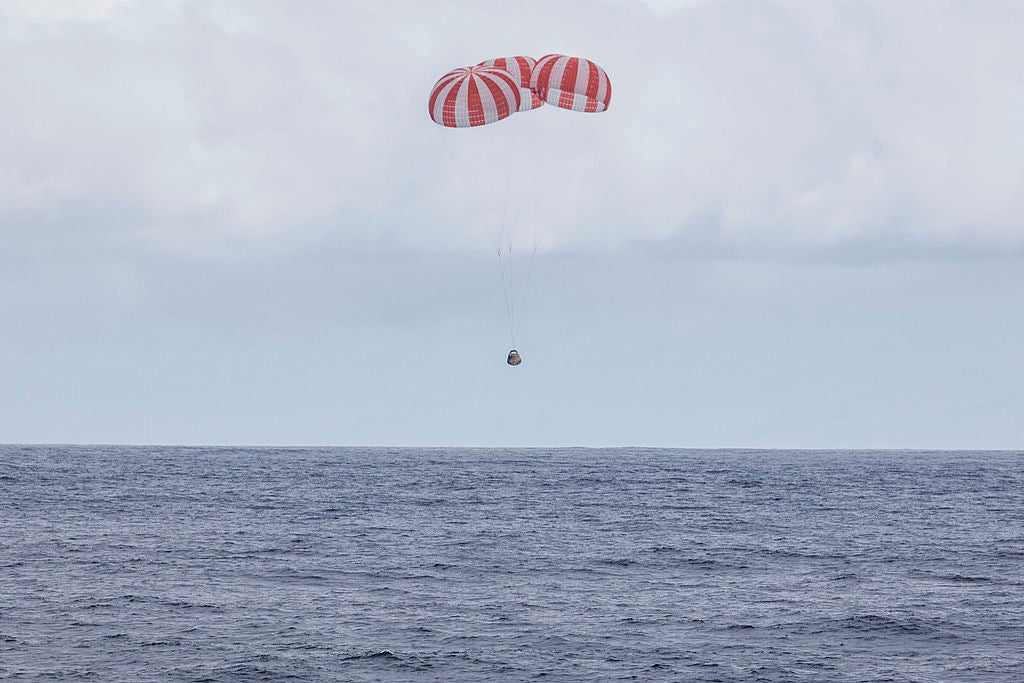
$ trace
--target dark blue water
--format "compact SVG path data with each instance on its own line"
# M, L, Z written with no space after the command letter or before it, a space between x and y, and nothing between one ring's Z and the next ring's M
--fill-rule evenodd
M461 681L548 680L797 681L1024 681L1024 454L1012 453L674 451L660 450L268 449L0 446L0 678L33 681Z

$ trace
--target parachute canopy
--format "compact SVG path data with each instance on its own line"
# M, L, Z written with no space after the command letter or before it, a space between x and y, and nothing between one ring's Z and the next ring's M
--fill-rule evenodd
M587 59L556 54L550 54L537 61L531 76L531 90L546 103L560 108L582 112L603 112L609 107L611 96L611 83L605 71L595 63Z
M478 66L496 67L508 71L519 84L520 88L521 102L519 111L527 111L541 107L545 103L530 88L532 72L537 60L527 56L514 56L491 59L481 62Z
M440 78L431 91L428 103L430 118L440 125L453 128L475 127L498 122L514 113L533 110L545 103L571 111L596 113L606 111L610 104L612 88L607 72L590 59L550 53L538 60L522 55L485 60L474 66L454 69Z
M432 120L443 126L456 128L481 126L503 120L520 108L520 86L508 71L496 67L476 66L455 69L440 78L431 91L428 107Z

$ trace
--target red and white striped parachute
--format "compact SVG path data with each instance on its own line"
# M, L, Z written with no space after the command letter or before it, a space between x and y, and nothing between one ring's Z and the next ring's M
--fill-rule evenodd
M519 84L507 70L493 67L478 66L455 69L439 79L430 93L428 108L432 120L443 126L456 128L481 126L499 121L519 110L521 100Z
M612 90L610 80L606 72L592 60L550 53L538 60L523 55L485 60L476 66L454 69L440 78L431 91L428 108L432 120L445 127L474 127L497 122L516 112L533 110L545 103L564 109L582 112L603 112L609 108Z
M605 112L611 100L611 84L606 72L591 60L552 53L538 60L523 55L486 60L473 67L458 68L442 76L433 87L428 102L429 115L434 122L447 128L470 128L495 123L516 113L534 110L546 103L562 109L581 112ZM509 216L509 207L518 218L520 204L510 190L511 184L524 185L537 178L535 173L514 173L516 159L532 160L531 145L543 145L544 137L528 135L523 141L499 127L471 135L446 136L446 147L452 154L454 175L464 182L465 188L456 195L463 201L474 201L480 223L490 234L498 259L512 350L506 362L514 367L522 362L515 343L538 246L537 218L546 215L546 208L533 206L534 238L524 281L515 277L513 249L517 221ZM554 193L527 190L519 191L519 196L536 201ZM463 168L466 162L482 162L483 168ZM462 143L467 145L460 157L452 150ZM526 154L515 154L517 147L526 147ZM508 132L519 132L518 126ZM524 270L520 262L519 275Z
M532 73L530 90L547 103L565 109L583 112L603 112L609 107L611 96L611 83L605 71L595 63L587 59L554 54L543 57L537 61Z
M509 72L520 85L521 102L519 111L528 111L542 106L543 102L530 88L532 71L537 60L527 56L514 56L493 59L482 62L477 66L488 66L500 68Z

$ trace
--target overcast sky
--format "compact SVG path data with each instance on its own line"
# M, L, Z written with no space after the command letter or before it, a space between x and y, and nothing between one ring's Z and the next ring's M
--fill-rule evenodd
M2 0L0 9L0 442L441 445L643 445L696 447L1023 448L1024 421L1024 2L895 1L563 0L558 2ZM545 107L475 131L447 131L429 120L426 103L432 83L448 70L497 56L553 52L589 57L606 69L614 86L610 111L589 116ZM525 363L512 369L503 362L510 344L497 262L488 234L502 214L537 257L517 341Z

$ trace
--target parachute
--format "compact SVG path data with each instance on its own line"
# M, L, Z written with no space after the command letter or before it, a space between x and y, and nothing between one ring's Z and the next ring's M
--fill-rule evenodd
M587 59L555 54L545 56L538 60L532 72L530 84L531 91L548 104L564 109L581 112L597 113L606 111L610 103L611 95L611 83L605 71L595 63Z
M429 115L434 122L448 129L476 129L498 123L516 114L551 107L575 112L598 113L608 110L612 92L610 79L602 68L589 59L549 53L538 60L521 55L489 59L472 66L453 69L436 81L428 100ZM460 193L468 202L483 202L476 206L478 220L490 236L497 253L512 351L508 352L507 365L518 366L522 361L516 343L539 242L536 227L525 281L520 290L515 287L513 249L516 239L516 221L508 220L512 182L529 183L534 174L516 171L521 146L529 146L529 131L525 141L520 141L520 127L516 125L510 137L478 137L479 144L469 156L487 163L487 169L472 172L460 168L459 159L452 158L455 175L465 184ZM511 149L496 149L495 141L511 145ZM524 192L524 196L537 197L539 192ZM480 198L496 190L487 200Z
M476 66L454 69L440 78L432 90L429 102L429 107L432 120L443 126L456 128L480 126L496 122L506 118L520 109L520 84L506 71L500 68Z

